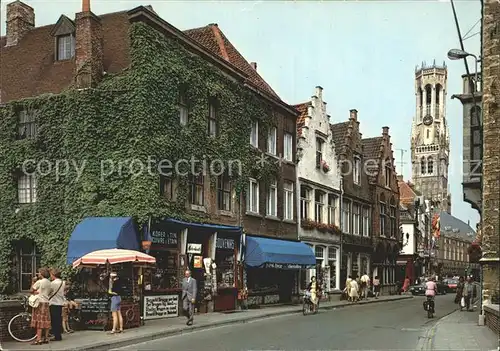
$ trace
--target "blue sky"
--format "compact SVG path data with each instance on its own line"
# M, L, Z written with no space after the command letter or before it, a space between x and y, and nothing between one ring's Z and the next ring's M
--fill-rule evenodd
M150 4L161 17L180 29L186 29L216 23L247 60L257 62L259 72L286 102L293 104L305 101L313 94L315 85L324 87L324 95L333 123L347 120L350 109L357 108L363 137L379 136L384 125L389 126L394 149L405 149L403 174L406 180L410 178L410 144L411 122L415 112L414 69L424 61L442 64L445 59L448 69L447 115L451 137L450 185L452 196L452 214L474 227L480 216L462 200L462 108L459 100L451 100L452 94L461 92L461 75L466 72L462 61L450 61L445 57L448 49L460 47L449 1L217 1L197 1L121 0L91 0L92 11L97 14L119 11ZM81 0L24 0L34 8L37 26L55 23L62 13L71 18L81 9ZM480 20L480 0L462 0L455 3L463 35ZM465 41L465 50L479 55L480 38L478 34ZM1 32L5 33L5 1L1 0ZM402 161L398 150L394 155L397 162ZM470 33L479 31L479 23ZM475 64L470 60L469 66L472 70ZM397 171L402 173L398 162Z

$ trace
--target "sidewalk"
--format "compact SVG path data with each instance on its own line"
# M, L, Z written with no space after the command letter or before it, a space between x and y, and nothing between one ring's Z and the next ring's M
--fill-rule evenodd
M186 319L181 317L146 321L144 326L127 330L122 334L109 335L103 332L95 331L80 331L63 336L64 340L60 342L52 342L46 345L33 346L28 343L11 342L3 343L3 350L108 350L174 335L187 333L198 330L248 322L275 316L302 313L302 305L270 307L252 310L238 311L231 313L212 313L196 315L194 326L185 326ZM393 301L412 298L412 296L404 295L396 295L394 296L382 296L378 299L371 298L367 301L363 301L356 304L348 303L344 301L320 302L320 309L325 310L350 306Z
M487 327L478 325L478 311L470 312L457 310L437 322L433 327L429 329L427 343L423 350L466 350L483 351L498 350L499 344L499 337Z

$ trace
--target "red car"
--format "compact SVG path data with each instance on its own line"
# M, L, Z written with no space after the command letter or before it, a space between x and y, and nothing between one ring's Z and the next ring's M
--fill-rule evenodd
M456 292L458 283L458 280L454 279L446 279L445 278L444 283L447 287L447 292Z

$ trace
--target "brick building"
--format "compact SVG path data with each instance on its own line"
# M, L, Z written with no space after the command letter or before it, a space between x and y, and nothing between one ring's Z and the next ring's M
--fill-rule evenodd
M186 255L185 245L195 238L203 246L201 254L216 261L219 250L225 232L242 227L248 236L227 238L235 241L231 247L240 258L239 242L255 235L254 244L258 246L258 236L279 239L290 239L290 245L297 244L296 177L296 125L297 111L282 100L257 72L257 65L246 60L215 24L182 32L169 24L149 7L138 7L131 10L97 16L91 13L89 0L83 2L83 9L71 19L63 15L53 25L35 27L33 8L18 0L7 5L7 35L0 39L0 55L2 59L0 70L0 100L6 110L15 105L18 116L18 142L11 134L1 142L14 153L28 146L39 152L42 143L28 144L30 140L40 140L44 134L39 134L35 126L45 121L34 111L22 108L24 98L62 96L66 91L98 95L100 90L110 95L124 93L111 87L131 71L144 73L143 80L131 89L155 79L133 61L132 52L142 48L131 40L131 31L146 31L163 45L172 47L184 58L179 61L179 69L190 69L190 62L201 62L206 72L225 81L216 87L225 90L216 96L209 95L214 86L199 79L192 91L207 91L205 97L189 101L191 92L182 81L185 77L172 70L166 74L182 84L174 87L166 85L163 90L177 92L164 100L175 99L175 110L165 110L165 116L176 122L167 126L156 126L161 133L180 138L191 128L199 128L209 144L229 154L233 148L229 143L220 146L214 139L223 137L228 106L221 106L227 93L236 101L234 109L242 106L243 98L253 100L256 109L267 112L255 116L241 108L238 117L242 124L241 132L250 134L235 147L248 148L248 160L268 152L277 165L275 182L259 176L253 171L243 174L245 186L241 195L237 197L236 184L226 173L215 177L191 175L184 181L176 177L157 175L148 180L131 204L132 209L119 210L111 206L104 211L101 206L127 199L113 199L120 191L97 195L97 203L85 204L85 189L75 190L76 198L63 200L54 198L51 192L38 192L39 188L55 188L48 179L39 179L26 175L16 175L15 184L0 181L0 192L17 195L0 199L0 210L5 216L0 227L1 236L13 235L7 249L14 259L9 286L13 291L28 289L23 277L32 275L42 263L58 264L62 255L48 258L42 237L49 232L42 219L29 209L45 208L47 203L56 202L61 206L53 213L45 213L59 223L66 223L56 229L58 241L50 245L65 245L72 229L85 215L108 216L127 215L144 220L148 213L159 213L153 218L151 230L177 230L181 240L175 242L179 255ZM10 213L23 213L22 219L42 229L35 233L7 233L7 228L15 228L20 219ZM119 138L118 133L109 136L105 148L112 149L130 141ZM272 188L276 197L272 218L267 216L269 204L267 194ZM237 270L236 274L230 275L235 282L228 287L240 287L244 284L243 271ZM115 189L137 190L131 179L122 179ZM75 122L61 125L61 137L75 133ZM292 282L284 295L288 299L294 290L293 282L295 271L291 270L284 279ZM5 180L14 169L0 161L0 174ZM176 221L162 219L172 208L181 210ZM207 145L199 144L185 151L202 156ZM157 123L160 115L155 111L141 118L151 118L143 123ZM234 307L234 299L220 302L219 310ZM60 149L59 157L70 158L76 156L66 149ZM204 116L205 121L189 123L195 113ZM117 124L118 131L135 120L133 115L127 122ZM152 146L146 153L157 154L159 145ZM31 261L29 272L23 269L23 261ZM146 145L151 136L143 134L139 136ZM248 277L255 286L259 273ZM162 147L168 150L172 145L165 142ZM187 193L186 199L180 195L181 189ZM91 187L99 187L88 178ZM200 223L193 222L192 218L200 218ZM151 104L163 102L154 99ZM182 262L177 255L174 261ZM87 210L74 211L77 207Z
M399 222L400 210L399 190L391 141L388 127L382 127L382 136L371 138L362 139L363 151L365 158L365 166L368 177L371 200L373 205L371 220L373 245L375 249L373 256L372 270L374 276L378 275L386 291L393 289L396 283L396 266L397 258L401 249L401 235Z

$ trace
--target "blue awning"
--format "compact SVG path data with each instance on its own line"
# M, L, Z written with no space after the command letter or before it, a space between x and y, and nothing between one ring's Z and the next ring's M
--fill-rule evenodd
M69 239L67 255L67 263L71 264L76 260L85 255L91 252L104 249L113 249L113 248L134 250L139 251L139 239L136 227L132 217L87 217L76 226Z
M189 228L194 229L205 232L216 232L224 234L233 234L240 235L242 232L242 227L236 226L219 225L206 223L202 223L188 222L174 219L170 218L166 218L160 221L163 223L179 229Z
M258 237L246 236L245 259L245 264L250 267L269 268L291 269L308 268L315 266L316 260L314 253L310 246L301 242L290 241Z

